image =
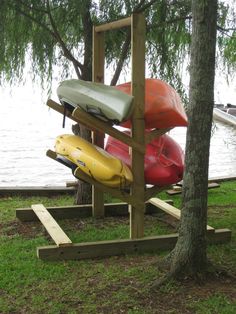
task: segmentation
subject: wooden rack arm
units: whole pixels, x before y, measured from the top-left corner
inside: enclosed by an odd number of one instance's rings
[[[129,17],[116,21],[104,24],[97,26],[95,26],[95,31],[98,32],[103,32],[120,28],[125,27],[131,26],[131,17]]]
[[[85,126],[93,131],[99,131],[107,134],[123,142],[129,146],[130,146],[136,150],[143,153],[145,152],[145,147],[137,143],[128,135],[114,128],[105,122],[102,121],[94,117],[78,107],[74,110],[72,114],[67,110],[66,109],[65,115],[69,118],[78,123],[85,125]],[[51,108],[60,113],[64,115],[64,107],[61,105],[50,99],[47,101],[47,105]]]
[[[115,188],[111,188],[107,186],[106,186],[87,175],[82,171],[78,168],[77,168],[74,173],[74,176],[79,179],[97,187],[97,188],[103,192],[107,193],[121,200],[134,206],[136,206],[140,205],[140,203],[136,198],[129,194],[129,192],[122,191]]]
[[[94,130],[98,131],[103,132],[123,142],[130,146],[136,150],[141,152],[144,153],[146,148],[136,142],[128,135],[114,128],[105,122],[102,121],[94,117],[78,107],[73,111],[72,116],[79,122]]]
[[[165,191],[168,187],[169,186],[162,187],[156,186],[154,186],[150,188],[145,191],[145,202],[147,201],[155,195],[163,191],[164,189]]]
[[[104,192],[108,193],[114,197],[115,197],[121,200],[134,206],[136,206],[140,205],[140,202],[133,196],[129,194],[129,192],[122,191],[117,189],[106,186],[99,182],[95,180],[91,177],[87,175],[82,171],[78,168],[74,171],[74,176],[79,179],[97,187],[100,190]],[[57,157],[58,157],[57,153],[51,150],[48,150],[46,154],[49,157],[57,161]]]
[[[150,132],[145,135],[145,143],[146,145],[152,141],[153,139],[158,137],[170,131],[173,128],[166,128],[164,129],[156,129]]]
[[[64,107],[56,102],[50,99],[47,102],[47,106],[48,106],[53,109],[59,113],[62,113],[60,114],[64,115]],[[68,110],[66,110],[65,115],[69,118],[76,122],[77,122],[76,120]]]

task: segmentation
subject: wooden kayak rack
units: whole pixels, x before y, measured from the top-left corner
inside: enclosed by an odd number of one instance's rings
[[[153,139],[169,131],[170,129],[155,130],[145,135],[144,107],[145,97],[145,17],[141,14],[135,13],[130,17],[110,23],[93,27],[93,82],[104,83],[104,65],[105,61],[104,32],[124,27],[131,27],[131,42],[132,70],[131,87],[134,104],[134,110],[132,116],[132,125],[131,136],[125,134],[106,123],[90,115],[77,107],[72,113],[68,111],[64,112],[64,107],[52,100],[48,100],[47,105],[51,108],[92,130],[93,143],[102,147],[104,143],[104,133],[108,134],[125,143],[131,148],[133,183],[129,192],[107,187],[96,181],[78,169],[76,169],[75,176],[79,179],[92,184],[92,205],[86,205],[46,208],[41,204],[32,205],[30,209],[17,209],[16,216],[23,221],[40,220],[56,244],[37,248],[38,257],[44,260],[58,260],[91,258],[125,254],[147,252],[173,248],[179,234],[173,234],[144,238],[144,214],[160,209],[164,211],[178,219],[180,218],[180,210],[165,202],[152,196],[167,188],[155,186],[147,189],[145,184],[144,173],[144,164],[145,146]],[[130,239],[124,240],[104,241],[84,243],[73,243],[59,226],[55,219],[83,217],[89,214],[95,218],[104,217],[109,212],[114,214],[129,213],[130,219]],[[230,240],[231,234],[230,230],[226,229],[216,230],[207,225],[207,235],[210,243],[223,243]],[[125,202],[116,204],[104,204],[104,191]],[[57,154],[50,150],[46,154],[51,158],[57,160]]]

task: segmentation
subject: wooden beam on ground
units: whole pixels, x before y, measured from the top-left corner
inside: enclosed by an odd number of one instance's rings
[[[177,186],[176,188],[170,189],[165,192],[169,195],[173,195],[180,194],[182,193],[182,189],[181,186]],[[217,183],[209,183],[208,185],[208,189],[211,189],[220,187],[221,186]]]
[[[34,212],[41,222],[49,234],[58,247],[71,245],[72,241],[69,238],[64,232],[58,224],[45,207],[41,204],[35,204],[31,206],[31,207]]]
[[[158,198],[151,198],[149,201],[149,203],[154,204],[152,205],[159,207],[157,208],[161,209],[168,214],[169,214],[179,220],[181,217],[181,211],[175,207]],[[214,232],[215,229],[212,227],[207,225],[207,231],[210,232]]]
[[[93,258],[97,258],[130,254],[153,253],[153,252],[157,253],[161,251],[169,250],[173,249],[176,243],[179,234],[168,234],[170,235],[151,237],[146,238],[131,240],[132,239],[125,240],[92,242],[88,243],[74,244],[70,246],[64,247],[51,246],[41,247],[37,247],[37,254],[40,259],[49,261],[58,260],[76,260]],[[229,242],[231,238],[231,231],[228,229],[216,229],[215,232],[207,234],[207,238],[208,244],[221,244]]]
[[[218,183],[223,182],[232,181],[236,180],[236,176],[234,175],[230,176],[223,176],[209,177],[208,182],[209,183]],[[180,182],[176,184],[181,186],[183,185],[183,181]]]
[[[64,219],[83,218],[87,218],[92,216],[92,204],[85,204],[83,205],[60,206],[56,207],[46,207],[48,211],[53,217],[53,218],[57,220]],[[105,209],[105,217],[128,216],[128,203],[104,203]],[[16,211],[16,218],[23,222],[31,222],[39,220],[32,208],[17,208]],[[146,203],[146,210],[145,214],[149,215],[159,213],[160,209],[150,203]],[[172,200],[166,200],[164,201],[170,204],[174,204]]]

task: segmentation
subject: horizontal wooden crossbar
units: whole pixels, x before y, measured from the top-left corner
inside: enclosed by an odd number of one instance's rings
[[[100,25],[94,27],[96,32],[103,32],[107,31],[121,28],[131,26],[131,17],[127,17],[127,18],[122,19],[112,22]]]
[[[53,217],[55,219],[64,219],[83,218],[92,217],[92,204],[85,204],[83,205],[60,206],[56,207],[46,207],[48,211]],[[125,216],[129,214],[128,209],[128,203],[104,203],[105,211],[105,217]],[[17,208],[16,211],[16,218],[23,222],[38,221],[38,217],[35,214],[32,208]],[[146,209],[145,214],[149,215],[150,214],[154,214],[160,212],[160,209],[156,206],[151,205],[153,204],[146,202]],[[172,200],[166,200],[164,201],[170,204],[174,204]]]
[[[43,225],[58,247],[62,246],[71,245],[72,242],[48,211],[42,204],[35,204],[31,206],[31,207],[34,212]]]
[[[107,241],[84,243],[79,244],[77,243],[70,246],[64,247],[51,246],[41,247],[37,247],[37,254],[40,259],[49,261],[56,260],[75,260],[102,257],[115,256],[128,254],[141,253],[155,252],[173,249],[176,243],[179,234],[168,234],[170,235],[151,237],[133,240],[129,239],[125,240]],[[229,242],[231,238],[231,231],[228,229],[219,229],[214,232],[207,234],[207,239],[209,244],[217,244]]]
[[[156,206],[168,214],[169,214],[179,220],[180,220],[181,216],[181,211],[175,207],[158,198],[151,198],[149,201],[149,203],[154,204],[152,205]],[[215,229],[212,227],[207,225],[207,231],[214,232]]]

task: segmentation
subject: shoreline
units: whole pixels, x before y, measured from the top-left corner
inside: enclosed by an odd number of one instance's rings
[[[4,186],[0,187],[0,197],[19,195],[22,196],[49,196],[61,194],[74,194],[77,190],[77,186],[75,185],[72,185],[68,186]],[[213,177],[209,178],[209,182],[214,182],[218,183],[219,182],[232,181],[236,180],[236,175],[234,176],[225,176]],[[181,184],[181,181],[180,183],[177,184]]]

